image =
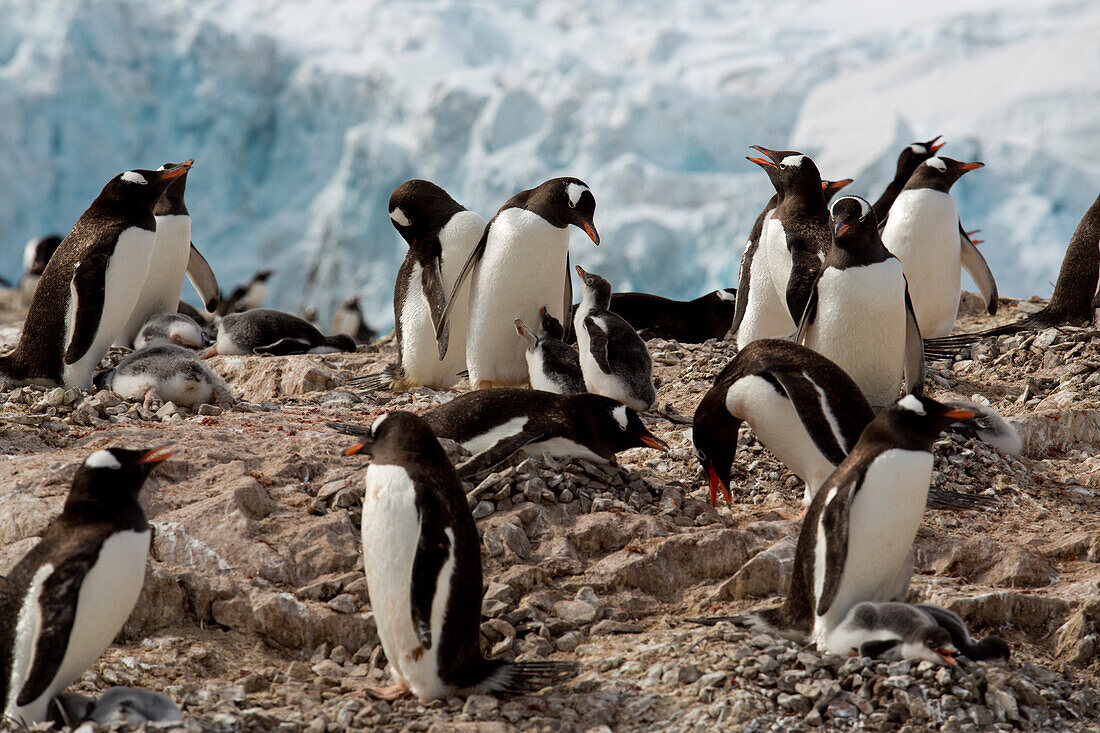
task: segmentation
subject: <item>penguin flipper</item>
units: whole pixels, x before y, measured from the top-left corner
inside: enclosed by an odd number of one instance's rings
[[[825,576],[821,594],[815,611],[818,616],[824,615],[830,608],[838,593],[846,560],[848,546],[849,512],[856,489],[856,483],[854,479],[837,488],[835,494],[822,513],[821,521],[826,538]],[[826,483],[819,491],[825,491],[830,483]],[[821,558],[814,561],[820,562]]]
[[[201,299],[207,312],[215,312],[220,302],[220,291],[216,277],[208,263],[192,242],[190,248],[186,273],[188,278]]]
[[[979,288],[988,311],[991,316],[997,312],[998,304],[998,294],[996,282],[985,258],[962,229],[960,222],[961,263],[963,267],[971,277]]]
[[[816,446],[829,461],[838,466],[846,457],[849,449],[842,443],[844,436],[836,434],[833,430],[826,411],[831,409],[826,402],[827,396],[808,376],[804,371],[784,368],[772,368],[768,372],[781,386],[792,405],[796,406],[796,413]]]
[[[435,330],[440,361],[446,356],[449,344],[449,324],[443,321],[443,315],[448,309],[448,303],[443,283],[439,260],[436,258],[432,266],[421,268],[421,288],[427,302],[432,323]],[[441,245],[435,244],[436,249]]]
[[[451,309],[454,304],[457,294],[463,283],[476,264],[479,262],[485,251],[489,231],[496,218],[496,215],[487,224],[478,243],[471,252],[467,260],[455,281],[450,296],[447,300],[444,310],[436,327],[436,339],[439,344],[443,332],[447,325]],[[446,350],[443,346],[439,355],[441,360],[446,356]]]
[[[530,443],[543,440],[550,436],[541,433],[522,432],[503,438],[487,449],[477,454],[456,467],[456,472],[460,478],[470,480],[492,469],[510,457]]]
[[[432,645],[432,631],[431,627],[432,607],[436,596],[439,576],[444,565],[452,554],[452,543],[438,521],[424,521],[424,514],[430,510],[418,501],[417,506],[420,517],[420,534],[413,562],[411,584],[411,620],[416,634],[423,649],[430,649]]]
[[[808,331],[816,319],[818,303],[818,292],[816,282],[812,287],[811,291],[800,320],[798,329],[795,336],[794,343],[801,345],[805,345],[805,339]]]
[[[296,354],[300,354],[308,352],[315,345],[305,339],[289,337],[285,337],[271,344],[260,346],[253,349],[253,353],[257,355],[269,355],[278,356]]]
[[[609,340],[607,333],[593,317],[589,316],[585,318],[583,325],[589,335],[590,341],[590,350],[599,368],[606,374],[611,374],[612,372],[609,362],[608,349]]]
[[[572,269],[569,255],[567,251],[566,269],[563,302],[563,319],[569,314],[568,320],[563,325],[563,329],[562,342],[568,342],[573,325],[572,309],[573,305]]]
[[[373,435],[372,431],[370,427],[353,423],[328,421],[325,426],[341,433],[354,436],[367,436],[369,437]]]
[[[728,334],[736,334],[744,317],[747,307],[751,275],[751,264],[759,245],[759,237],[755,240],[750,240],[747,244],[740,263],[738,283],[735,298],[735,310],[733,319]]]
[[[94,342],[100,323],[105,300],[105,285],[109,256],[105,254],[94,254],[78,262],[74,269],[70,295],[74,300],[72,309],[74,322],[70,339],[65,354],[65,364],[71,365],[83,358]]]
[[[905,294],[906,323],[905,365],[904,372],[906,393],[919,395],[923,393],[924,371],[924,344],[913,308],[906,279]]]
[[[900,639],[885,639],[865,642],[859,647],[859,652],[861,656],[873,658],[879,658],[898,647],[902,643]]]
[[[798,325],[802,321],[818,276],[821,270],[821,261],[815,251],[807,251],[803,248],[796,246],[791,249],[792,261],[792,267],[785,294],[785,300],[792,322]],[[789,240],[787,246],[792,246]]]

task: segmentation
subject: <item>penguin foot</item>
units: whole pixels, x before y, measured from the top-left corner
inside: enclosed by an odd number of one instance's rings
[[[237,403],[237,399],[231,392],[220,386],[216,386],[212,392],[212,399],[215,406],[228,408],[233,406]]]
[[[146,392],[143,399],[142,406],[145,410],[154,411],[159,410],[163,405],[162,401],[154,387],[150,387]]]
[[[379,699],[390,701],[394,701],[406,696],[412,695],[408,687],[403,681],[388,687],[368,687],[365,691],[370,695]]]
[[[475,386],[474,384],[474,389],[477,390],[491,389],[494,387],[494,383],[490,381],[484,380],[479,380]]]

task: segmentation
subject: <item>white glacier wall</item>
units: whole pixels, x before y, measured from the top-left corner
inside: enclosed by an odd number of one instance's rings
[[[1048,294],[1073,226],[1100,190],[1100,8],[1090,1],[930,0],[899,9],[870,0],[747,2],[580,2],[421,0],[204,0],[0,0],[0,275],[17,276],[22,246],[30,236],[69,227],[109,177],[122,170],[195,157],[187,193],[197,242],[227,288],[264,266],[277,269],[270,304],[293,310],[314,304],[326,315],[351,292],[361,293],[371,323],[390,325],[393,277],[406,249],[385,214],[389,192],[407,177],[427,177],[488,218],[511,194],[556,175],[575,175],[589,182],[597,198],[598,249],[577,232],[574,260],[610,278],[615,286],[686,298],[734,282],[744,238],[771,189],[763,173],[743,159],[752,143],[813,154],[826,178],[855,177],[851,191],[874,197],[888,181],[900,146],[944,133],[950,157],[984,160],[988,167],[963,178],[954,191],[966,226],[983,229],[984,250],[1005,295]]]

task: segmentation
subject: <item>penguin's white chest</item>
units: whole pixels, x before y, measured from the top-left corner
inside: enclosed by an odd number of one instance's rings
[[[171,313],[177,310],[190,252],[191,218],[187,215],[156,216],[157,229],[147,272],[138,301],[119,338],[117,344],[125,346],[130,345],[148,317],[158,313]]]
[[[467,337],[467,361],[471,384],[483,381],[514,385],[527,383],[525,343],[514,329],[513,320],[519,317],[529,324],[540,322],[539,309],[545,306],[552,315],[562,322],[569,240],[569,231],[552,225],[538,215],[524,209],[512,208],[500,213],[493,222],[483,255],[472,276]]]
[[[824,616],[815,616],[813,638],[819,645],[824,643],[829,633],[838,626],[854,605],[862,601],[889,601],[897,591],[896,584],[913,543],[925,507],[933,462],[931,452],[897,449],[890,449],[879,455],[868,467],[863,484],[849,507],[847,554],[842,568],[827,567],[824,526],[819,523],[815,551],[815,615],[817,599],[821,596],[825,574],[839,572],[841,576],[835,599]]]
[[[957,209],[949,194],[929,189],[902,190],[892,207],[881,237],[885,246],[901,260],[908,282],[915,315],[923,338],[934,338],[950,334],[957,315],[961,278],[961,244]]]
[[[404,681],[418,697],[433,698],[446,694],[448,687],[438,676],[438,655],[447,600],[454,568],[453,532],[450,557],[444,563],[437,581],[430,619],[431,649],[426,649],[421,645],[412,621],[412,571],[420,535],[420,518],[416,506],[416,489],[407,472],[401,466],[373,464],[367,470],[362,523],[362,538],[365,570],[371,605],[376,620],[379,637],[398,682]]]
[[[135,605],[143,584],[151,531],[126,531],[113,534],[103,543],[97,559],[80,584],[73,626],[61,662],[49,687],[35,700],[24,706],[15,705],[18,693],[34,665],[34,647],[41,629],[41,609],[35,606],[59,601],[42,595],[42,586],[53,571],[44,566],[35,577],[20,613],[13,677],[12,694],[7,701],[6,714],[32,722],[44,720],[49,701],[84,673],[108,647],[127,620]]]
[[[749,266],[749,289],[745,312],[737,334],[738,347],[742,348],[752,341],[765,338],[780,338],[788,336],[794,331],[795,326],[785,305],[785,289],[782,297],[776,288],[772,277],[766,245],[771,217],[770,211],[765,220],[759,243]]]
[[[736,381],[726,393],[726,406],[730,414],[748,422],[757,438],[786,466],[806,483],[806,497],[810,499],[820,486],[836,468],[819,450],[800,419],[794,404],[763,378],[758,376],[747,376]],[[838,427],[832,425],[839,445],[844,446]],[[826,415],[830,413],[827,405],[822,405]]]
[[[82,358],[73,364],[63,365],[63,380],[66,387],[89,387],[95,369],[111,344],[121,334],[136,306],[140,292],[137,283],[144,283],[155,242],[155,232],[137,227],[131,227],[120,233],[106,269],[101,318],[91,346]],[[81,307],[80,298],[74,283],[70,283],[70,297],[65,321],[67,338],[62,351],[62,359],[72,337],[77,309]]]
[[[761,235],[761,246],[765,254],[773,285],[776,294],[786,311],[786,292],[793,265],[793,259],[787,244],[786,233],[782,223],[778,217],[772,215],[765,223],[765,227]],[[787,318],[790,323],[787,333],[793,332],[795,325],[788,311]]]
[[[901,261],[892,258],[881,262],[842,270],[827,268],[817,282],[817,310],[814,322],[804,334],[804,345],[831,359],[852,377],[872,405],[883,406],[896,400],[904,373],[906,332],[905,287]]]
[[[401,347],[402,364],[406,377],[414,383],[439,388],[451,387],[454,382],[443,378],[442,364],[438,358],[438,350],[428,302],[422,287],[423,267],[418,263],[414,263],[409,272],[405,298],[399,315],[402,328]],[[456,382],[458,377],[451,375]],[[448,356],[452,353],[449,347]]]

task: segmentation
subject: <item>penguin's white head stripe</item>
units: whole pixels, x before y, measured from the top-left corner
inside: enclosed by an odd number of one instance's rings
[[[128,182],[144,185],[148,185],[148,181],[141,174],[134,171],[128,171],[122,174],[121,179]]]
[[[909,149],[914,153],[919,154],[923,154],[927,153],[927,149],[923,145],[917,144],[910,144]]]
[[[945,172],[947,168],[943,160],[938,157],[932,157],[925,161],[925,165],[927,165],[941,172]]]
[[[805,155],[792,155],[791,156],[787,156],[779,163],[784,166],[797,167],[801,166]]]
[[[899,400],[898,405],[903,408],[919,415],[925,415],[926,413],[923,405],[918,398],[911,394],[910,394]]]
[[[860,221],[863,221],[870,212],[871,212],[872,208],[867,201],[860,197],[852,195],[842,197],[833,203],[830,213],[832,214],[836,207],[841,201],[850,200],[858,202],[861,209]]]
[[[372,436],[376,435],[381,425],[386,419],[388,417],[388,413],[386,413],[377,418],[372,424],[371,428],[371,432]]]
[[[106,450],[101,450],[91,454],[84,462],[85,467],[95,469],[120,469],[121,465],[114,455]]]
[[[390,218],[398,225],[404,227],[411,226],[411,222],[399,206],[390,213]]]
[[[581,196],[584,192],[589,190],[586,186],[576,183],[569,183],[566,187],[566,191],[571,207],[576,207],[577,204]]]
[[[623,430],[626,430],[628,424],[627,409],[625,405],[616,406],[612,411],[612,415]]]

